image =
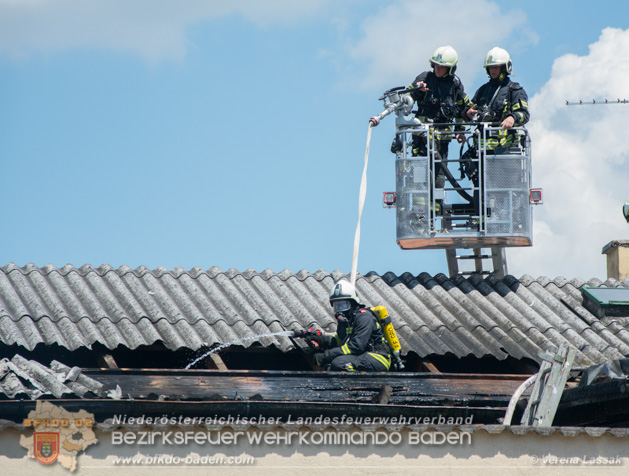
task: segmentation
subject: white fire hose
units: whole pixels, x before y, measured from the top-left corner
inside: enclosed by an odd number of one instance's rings
[[[350,280],[352,286],[355,286],[360,239],[360,223],[366,197],[368,160],[371,134],[373,124],[370,120],[368,129],[365,154],[364,159],[364,165],[359,194],[359,198],[358,219],[355,233]]]

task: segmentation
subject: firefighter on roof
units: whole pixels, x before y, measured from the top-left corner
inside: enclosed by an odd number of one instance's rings
[[[509,147],[515,139],[515,135],[508,132],[513,126],[522,126],[529,121],[528,98],[527,94],[520,84],[512,81],[509,77],[512,73],[512,64],[508,51],[494,46],[486,55],[484,66],[491,79],[477,90],[472,100],[473,106],[466,110],[465,114],[468,119],[474,121],[500,124],[502,129],[497,137],[488,138],[487,150],[494,150],[497,146]]]
[[[360,303],[353,285],[345,279],[341,279],[332,288],[330,294],[330,303],[334,310],[334,314],[338,322],[336,334],[309,337],[318,344],[324,352],[317,352],[312,356],[316,364],[322,366],[330,365],[329,370],[338,371],[388,371],[391,365],[391,358],[388,345],[385,339],[382,328],[375,313]]]

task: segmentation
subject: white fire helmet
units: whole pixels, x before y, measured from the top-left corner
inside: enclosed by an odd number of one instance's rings
[[[456,69],[456,66],[458,62],[458,55],[454,48],[450,46],[443,46],[436,49],[432,56],[430,60],[430,65],[433,69],[437,65],[444,66],[450,68],[448,73],[453,74]]]
[[[356,293],[355,287],[346,279],[340,279],[332,288],[330,291],[330,305],[333,306],[335,301],[348,300],[353,300],[356,304],[360,303]]]
[[[512,74],[512,64],[509,53],[505,50],[498,47],[493,47],[487,54],[485,59],[484,66],[486,70],[490,66],[494,66],[505,65],[506,72],[508,75]]]

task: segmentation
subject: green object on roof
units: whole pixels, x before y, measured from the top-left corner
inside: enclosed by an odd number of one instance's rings
[[[629,288],[618,288],[596,287],[582,287],[581,291],[585,298],[588,298],[595,302],[601,307],[614,306],[629,306]]]

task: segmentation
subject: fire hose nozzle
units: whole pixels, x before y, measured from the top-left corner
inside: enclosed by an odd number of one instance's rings
[[[318,336],[320,336],[324,334],[321,330],[315,329],[313,325],[312,327],[311,327],[307,330],[299,329],[295,329],[291,332],[293,332],[293,337],[304,338]]]
[[[387,104],[387,105],[384,111],[376,116],[373,117],[369,119],[370,124],[374,127],[378,125],[383,118],[390,114],[395,109],[395,105],[393,104]]]

